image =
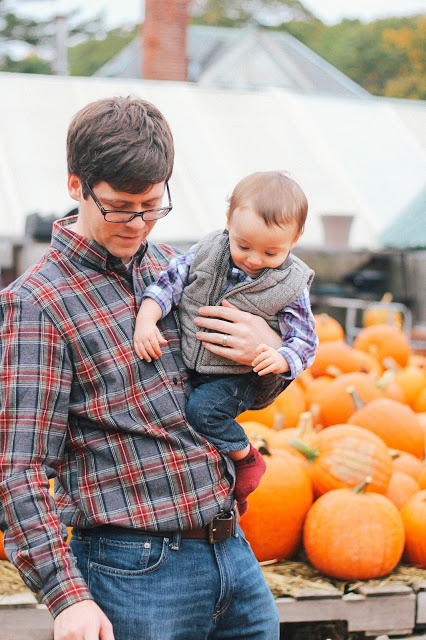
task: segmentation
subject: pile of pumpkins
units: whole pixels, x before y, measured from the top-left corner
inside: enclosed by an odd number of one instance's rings
[[[259,487],[249,497],[249,508],[240,520],[241,526],[259,562],[291,559],[303,547],[309,562],[325,575],[343,580],[361,580],[381,577],[391,572],[400,561],[426,568],[426,464],[425,457],[426,413],[426,356],[413,353],[410,343],[401,328],[390,324],[372,324],[360,330],[351,347],[346,343],[343,328],[333,317],[323,314],[315,316],[319,345],[314,364],[298,378],[266,409],[242,413],[238,419],[253,444],[264,456],[267,469]]]

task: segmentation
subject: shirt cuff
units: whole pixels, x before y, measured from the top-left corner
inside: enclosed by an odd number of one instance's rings
[[[303,370],[303,366],[300,358],[291,350],[282,346],[278,351],[285,359],[289,366],[289,371],[285,372],[282,376],[285,380],[292,380],[296,378]]]
[[[70,606],[84,600],[94,600],[86,583],[77,571],[74,575],[70,572],[58,575],[51,581],[44,585],[40,592],[40,596],[54,618],[65,609]]]
[[[151,285],[144,293],[142,299],[144,299],[148,297],[153,299],[160,307],[162,312],[162,319],[170,312],[172,305],[169,299],[164,300],[164,293],[161,288],[154,285]]]

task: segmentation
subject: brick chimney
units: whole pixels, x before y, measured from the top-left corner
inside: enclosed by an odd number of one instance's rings
[[[143,49],[143,59],[142,78],[147,79],[183,81],[187,80],[186,34],[188,22],[188,0],[145,0],[145,18],[142,27]]]

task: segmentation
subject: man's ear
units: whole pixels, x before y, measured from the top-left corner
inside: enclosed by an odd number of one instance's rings
[[[70,197],[75,200],[79,202],[82,198],[82,187],[80,178],[74,174],[68,174],[67,184]]]

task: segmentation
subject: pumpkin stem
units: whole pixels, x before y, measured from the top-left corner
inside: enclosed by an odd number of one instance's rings
[[[352,492],[359,494],[364,494],[368,485],[372,482],[372,477],[370,476],[366,476],[361,482],[352,489]]]
[[[251,443],[256,450],[262,455],[271,456],[271,451],[270,453],[269,445],[266,440],[254,432],[252,435],[252,441]]]
[[[279,431],[285,428],[285,418],[284,414],[280,413],[276,413],[274,417],[272,429],[275,431]]]
[[[388,449],[390,455],[393,461],[400,457],[400,451],[396,449]]]
[[[289,440],[289,444],[305,456],[311,464],[318,456],[318,449],[311,447],[305,443],[297,439],[293,438]]]
[[[395,369],[391,368],[388,368],[383,374],[375,383],[375,385],[379,391],[384,391],[393,380],[395,376]]]
[[[382,359],[382,364],[388,372],[389,371],[390,371],[394,373],[400,370],[401,370],[402,367],[397,363],[395,359],[390,356],[387,356]]]
[[[304,440],[314,434],[313,421],[313,417],[310,411],[305,412],[301,413],[296,429],[296,434],[298,439]]]
[[[383,295],[380,302],[383,303],[387,304],[392,302],[393,298],[393,297],[392,293],[388,292],[387,292],[383,294]]]
[[[340,377],[343,373],[341,369],[334,365],[328,365],[325,369],[325,373],[330,376],[336,378]]]
[[[354,386],[350,386],[348,387],[347,387],[346,391],[352,395],[352,397],[355,407],[355,411],[357,411],[361,409],[365,404],[360,397],[355,387]]]

